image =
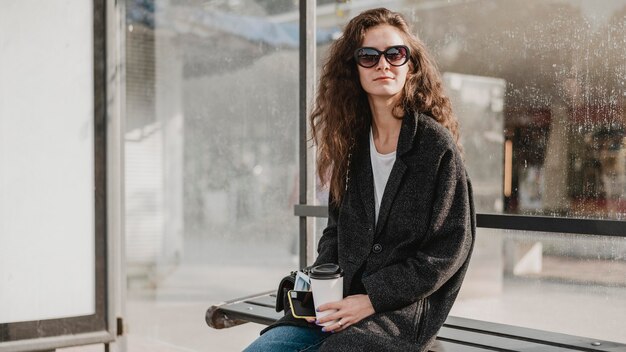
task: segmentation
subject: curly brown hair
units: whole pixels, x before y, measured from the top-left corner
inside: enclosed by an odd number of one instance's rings
[[[328,58],[322,68],[320,80],[313,110],[310,119],[313,140],[317,147],[317,172],[322,184],[329,187],[331,202],[340,203],[345,186],[345,177],[348,171],[348,154],[353,143],[359,135],[369,129],[372,117],[366,93],[361,86],[357,66],[352,54],[360,46],[368,29],[381,25],[391,25],[400,30],[410,51],[410,68],[402,94],[397,106],[393,110],[396,117],[401,119],[406,112],[422,112],[432,117],[451,132],[460,151],[458,122],[452,110],[449,98],[445,96],[440,75],[436,65],[420,39],[412,33],[406,21],[402,15],[384,8],[378,8],[365,11],[353,18],[346,26],[341,37],[331,45]]]

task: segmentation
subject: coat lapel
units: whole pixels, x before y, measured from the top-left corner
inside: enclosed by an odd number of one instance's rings
[[[414,144],[414,140],[417,132],[418,114],[406,114],[401,127],[396,154],[396,159],[392,169],[384,191],[380,206],[378,221],[376,225],[375,238],[378,237],[384,226],[388,217],[393,201],[402,182],[403,177],[407,169],[405,162],[401,158],[403,154],[410,150]],[[369,168],[370,175],[372,174],[371,167],[371,162],[368,162]],[[373,176],[370,176],[372,186],[373,184]],[[369,159],[369,149],[367,155]],[[373,205],[373,196],[372,198],[372,207]]]

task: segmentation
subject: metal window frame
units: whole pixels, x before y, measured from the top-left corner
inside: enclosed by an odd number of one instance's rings
[[[477,228],[486,228],[538,232],[544,232],[570,234],[579,234],[595,236],[626,237],[626,221],[613,220],[570,218],[523,215],[497,214],[477,213]],[[302,217],[319,217],[324,218],[328,216],[328,210],[327,206],[317,206],[313,205],[299,204],[294,207],[294,215]]]
[[[122,116],[120,108],[123,104],[120,81],[123,76],[120,72],[115,72],[109,77],[109,65],[113,63],[117,67],[120,56],[118,38],[112,38],[118,31],[117,24],[123,7],[115,0],[93,0],[93,41],[94,107],[94,137],[95,233],[95,278],[96,310],[94,315],[35,321],[0,324],[0,352],[35,351],[49,351],[58,348],[90,344],[104,343],[107,352],[110,343],[114,342],[118,333],[118,318],[121,283],[119,277],[122,262],[119,256],[122,252],[123,196],[123,178],[123,145],[121,137]],[[107,42],[108,37],[112,39],[113,44]],[[108,82],[114,83],[109,87]]]
[[[307,170],[307,118],[309,114],[308,105],[314,92],[314,78],[316,49],[314,35],[315,31],[316,1],[300,0],[300,64],[299,87],[300,94],[299,107],[299,147],[300,195],[299,204],[294,206],[294,215],[299,217],[300,223],[299,233],[300,243],[300,267],[305,267],[307,262],[307,246],[314,243],[314,235],[307,227],[307,218],[324,218],[328,216],[328,206],[311,205],[307,204]],[[520,215],[477,213],[477,227],[484,228],[538,232],[546,232],[568,234],[580,234],[596,236],[626,237],[626,221]],[[580,338],[547,331],[533,330],[515,326],[505,326],[489,322],[483,322],[478,326],[471,320],[451,316],[457,324],[456,328],[472,331],[483,329],[485,333],[505,334],[509,336],[531,341],[536,341],[576,350],[597,351],[603,351],[613,346],[606,341],[590,343],[591,339]]]

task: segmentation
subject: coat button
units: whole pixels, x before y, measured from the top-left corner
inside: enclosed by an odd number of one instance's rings
[[[383,246],[377,243],[373,245],[373,250],[372,248],[373,253],[379,253],[381,252],[383,248],[381,247]]]

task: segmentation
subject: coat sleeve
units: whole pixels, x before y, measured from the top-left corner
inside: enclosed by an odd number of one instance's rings
[[[471,189],[462,160],[456,152],[448,151],[442,157],[437,175],[432,213],[425,239],[420,247],[416,249],[413,255],[404,260],[394,263],[364,277],[363,282],[369,297],[376,312],[381,312],[398,309],[430,295],[437,290],[450,279],[465,262],[473,244],[473,206],[471,196]]]
[[[338,264],[338,249],[337,230],[338,208],[334,203],[332,196],[329,196],[329,206],[328,204],[329,213],[327,226],[324,230],[322,236],[319,241],[317,250],[318,254],[313,266],[321,264],[330,263]]]

